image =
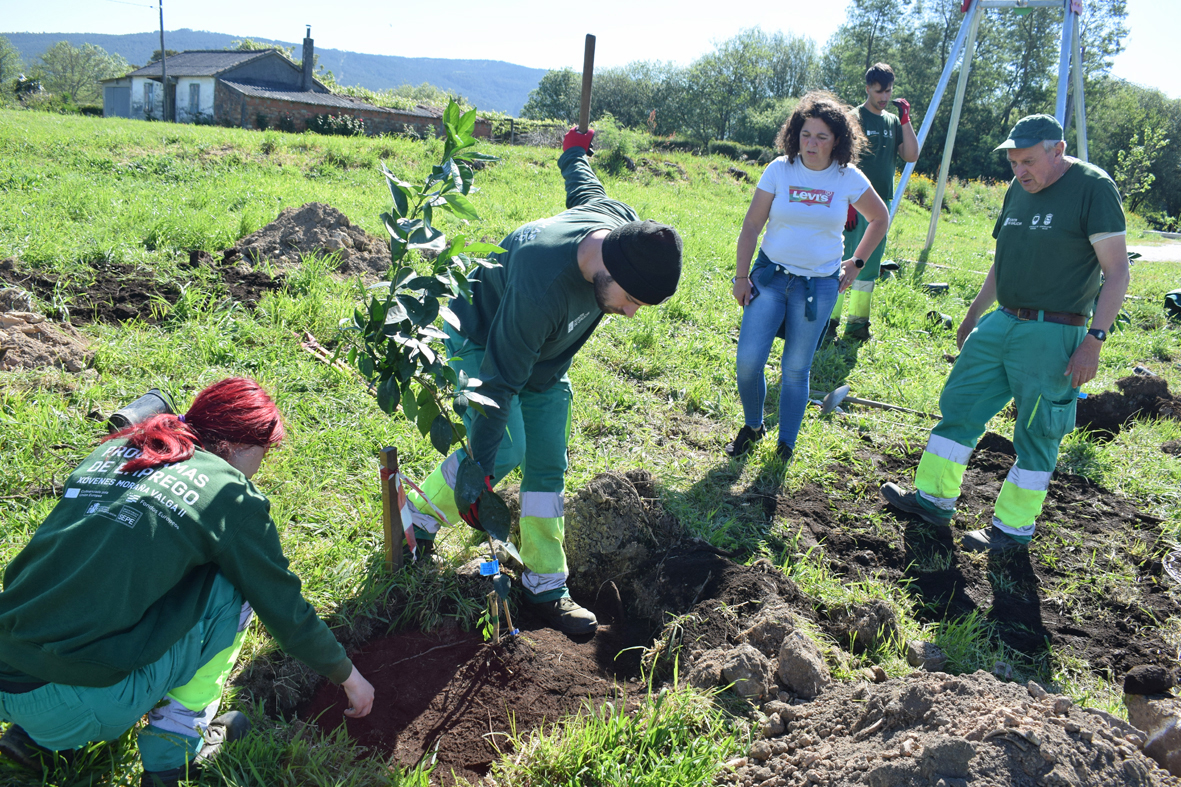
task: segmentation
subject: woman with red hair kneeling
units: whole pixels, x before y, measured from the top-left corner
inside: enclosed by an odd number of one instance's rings
[[[301,582],[289,569],[265,498],[250,481],[268,450],[286,437],[281,415],[267,393],[254,380],[229,377],[202,390],[184,415],[159,414],[110,436],[70,475],[62,498],[22,551],[8,565],[0,598],[0,718],[14,724],[0,742],[0,752],[32,766],[37,752],[72,750],[91,742],[115,740],[148,714],[148,724],[137,734],[146,787],[178,784],[217,740],[236,737],[246,717],[231,712],[215,719],[222,691],[254,611],[286,651],[346,690],[349,717],[363,717],[371,710],[374,689],[352,664],[330,630],[301,595]]]

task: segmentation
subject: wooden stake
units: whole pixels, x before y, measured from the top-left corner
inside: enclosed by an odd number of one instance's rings
[[[585,42],[581,97],[578,131],[585,134],[588,129],[592,89],[595,42],[595,36],[587,33]]]
[[[380,476],[383,510],[383,521],[386,569],[391,572],[400,571],[403,565],[402,555],[404,538],[399,501],[398,461],[396,448],[387,447],[379,450]]]

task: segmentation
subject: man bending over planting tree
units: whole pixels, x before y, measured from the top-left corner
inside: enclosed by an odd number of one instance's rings
[[[489,490],[515,468],[522,466],[520,529],[524,592],[534,611],[552,627],[570,634],[592,634],[598,625],[595,615],[570,599],[566,584],[568,568],[564,551],[564,483],[571,418],[572,388],[567,374],[573,358],[607,313],[633,317],[640,307],[664,303],[675,293],[681,272],[682,242],[674,228],[651,221],[640,221],[632,207],[609,198],[587,162],[594,132],[572,130],[565,135],[559,166],[565,181],[567,211],[520,227],[499,244],[505,251],[496,255],[499,267],[480,269],[474,276],[471,302],[456,297],[449,304],[463,326],[457,331],[448,324],[445,344],[454,368],[482,381],[481,393],[497,403],[482,414],[468,410],[464,416],[473,453]],[[411,492],[417,538],[430,544],[441,522],[427,513],[438,507],[451,522],[460,518],[481,531],[479,503],[459,512],[454,495],[457,473],[465,452],[461,449],[451,454],[422,485],[429,502]]]

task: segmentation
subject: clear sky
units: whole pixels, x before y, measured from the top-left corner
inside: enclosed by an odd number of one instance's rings
[[[811,37],[821,46],[843,21],[848,0],[813,3],[778,2],[759,6],[757,13],[747,13],[749,6],[734,6],[731,14],[694,10],[695,4],[656,0],[600,0],[590,3],[570,3],[551,0],[501,0],[497,3],[472,3],[449,24],[444,9],[464,5],[430,1],[360,2],[356,0],[163,0],[165,29],[191,28],[240,36],[299,42],[308,23],[318,47],[368,53],[420,57],[495,59],[537,68],[582,67],[584,35],[596,34],[596,67],[611,67],[638,60],[662,60],[686,64],[745,27],[757,24],[770,33],[777,30]],[[0,32],[83,32],[117,34],[158,30],[155,0],[0,0]],[[1168,78],[1176,61],[1173,28],[1178,0],[1127,0],[1129,33],[1126,52],[1117,58],[1113,72],[1124,79],[1160,89],[1173,98],[1181,97],[1181,82]]]

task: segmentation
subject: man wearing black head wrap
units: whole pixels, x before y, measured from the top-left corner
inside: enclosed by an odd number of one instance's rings
[[[493,485],[518,466],[522,466],[520,554],[526,567],[522,577],[527,601],[553,627],[571,634],[593,633],[598,625],[594,615],[570,599],[566,584],[568,572],[564,550],[564,479],[572,393],[567,372],[574,356],[607,313],[633,317],[640,307],[663,303],[675,293],[681,272],[682,240],[672,227],[640,219],[630,206],[609,198],[587,162],[593,132],[568,132],[558,164],[565,181],[567,211],[520,227],[499,244],[506,250],[495,257],[501,267],[479,270],[474,277],[471,304],[461,298],[450,303],[462,326],[445,341],[454,368],[482,381],[480,392],[498,403],[481,414],[469,410],[465,418],[475,459]],[[460,519],[453,492],[458,466],[464,457],[462,449],[450,455],[422,486],[426,497],[411,493],[410,499],[421,514],[415,514],[416,536],[429,542],[440,526],[433,513],[440,511],[453,523]]]

